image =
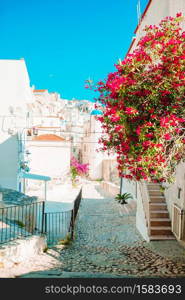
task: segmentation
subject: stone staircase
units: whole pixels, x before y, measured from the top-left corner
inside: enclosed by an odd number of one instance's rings
[[[155,183],[148,183],[147,186],[150,201],[149,206],[149,236],[150,240],[171,240],[175,239],[175,238],[171,230],[171,220],[170,220],[166,202],[164,194],[161,190],[160,188],[160,184]]]

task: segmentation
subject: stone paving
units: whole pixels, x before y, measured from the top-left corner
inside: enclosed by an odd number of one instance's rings
[[[72,243],[61,250],[56,247],[52,249],[60,255],[60,265],[53,270],[28,274],[22,277],[72,277],[146,277],[185,277],[185,250],[176,240],[168,241],[158,241],[149,243],[145,241],[135,227],[135,210],[128,211],[125,207],[119,204],[113,199],[103,197],[95,190],[93,185],[86,184],[83,194],[83,198],[76,223],[75,239]],[[88,198],[90,194],[92,198]]]

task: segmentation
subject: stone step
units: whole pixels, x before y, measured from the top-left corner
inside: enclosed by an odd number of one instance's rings
[[[150,182],[151,183],[147,183],[147,186],[162,186],[158,183]]]
[[[164,210],[159,210],[161,211],[150,211],[150,218],[169,218],[169,214],[168,211]]]
[[[164,203],[150,203],[150,211],[155,211],[164,210],[162,211],[167,210],[167,205],[164,201]]]
[[[163,202],[167,202],[165,200],[165,197],[163,196],[150,196],[150,203],[156,203],[160,202],[159,203]]]
[[[160,236],[164,235],[168,236],[172,235],[171,228],[170,226],[167,227],[163,226],[159,226],[157,227],[150,227],[150,230],[151,236],[160,235]]]
[[[160,226],[169,226],[170,228],[171,224],[171,220],[168,218],[152,218],[151,220],[150,218],[150,223],[151,227]]]
[[[161,187],[159,186],[147,186],[148,190],[150,191],[154,190],[161,191]]]
[[[162,236],[158,235],[152,236],[152,235],[149,237],[150,241],[154,241],[157,240],[155,241],[160,240],[175,240],[175,237],[172,235],[169,236],[161,235]]]
[[[164,193],[159,190],[149,190],[149,196],[164,196]]]

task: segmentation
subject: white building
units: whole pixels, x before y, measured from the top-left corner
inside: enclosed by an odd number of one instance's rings
[[[134,33],[135,35],[133,38],[132,42],[128,51],[128,53],[131,53],[136,47],[140,39],[145,33],[143,30],[146,25],[158,25],[162,19],[163,19],[168,16],[175,17],[177,13],[182,12],[184,16],[185,14],[185,1],[183,0],[149,0],[147,5],[141,17],[141,18],[140,22],[136,28]],[[185,29],[185,24],[184,27]]]
[[[51,133],[49,134],[42,134],[37,136],[33,136],[31,140],[27,142],[27,146],[30,152],[30,161],[29,165],[31,173],[42,174],[45,176],[49,176],[53,179],[59,178],[64,180],[69,173],[70,164],[71,150],[71,143],[60,136]]]
[[[81,161],[82,154],[81,151],[81,147],[82,139],[84,135],[84,124],[89,121],[90,117],[90,112],[92,109],[93,105],[94,104],[86,100],[77,100],[73,99],[75,100],[70,100],[66,103],[64,108],[63,111],[64,120],[66,121],[66,137],[70,138],[72,143],[71,147],[72,153],[77,159]]]
[[[21,183],[22,179],[20,178],[22,161],[24,161],[24,148],[25,130],[27,126],[28,119],[26,106],[28,103],[33,101],[33,95],[30,86],[29,78],[24,58],[19,60],[0,60],[0,135],[0,185],[6,188],[9,188],[17,190],[22,190]]]
[[[86,124],[84,136],[82,144],[82,162],[84,163],[88,163],[89,165],[89,177],[91,180],[102,179],[102,161],[105,154],[101,152],[97,152],[97,150],[101,148],[98,144],[99,139],[101,136],[102,131],[101,124],[96,118],[97,116],[102,114],[101,110],[97,110],[93,109],[91,113],[89,122]]]

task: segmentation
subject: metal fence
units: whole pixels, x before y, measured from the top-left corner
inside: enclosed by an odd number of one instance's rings
[[[55,244],[60,240],[64,239],[67,235],[69,232],[70,223],[71,217],[71,209],[70,211],[54,212],[48,212],[44,214],[45,224],[45,231],[47,238],[47,242],[49,245],[54,244]]]
[[[82,189],[81,189],[78,195],[75,200],[73,209],[71,213],[70,229],[69,230],[71,234],[71,239],[74,239],[74,232],[75,222],[77,215],[79,207],[81,202],[82,196]]]
[[[25,237],[37,234],[42,234],[44,231],[44,212],[45,204],[42,200],[42,202],[35,202],[27,204],[19,205],[15,206],[11,206],[0,208],[0,244],[1,244],[23,237]]]
[[[2,244],[19,238],[33,235],[46,234],[48,244],[56,244],[60,239],[65,239],[69,233],[72,240],[74,237],[74,232],[75,222],[82,197],[82,188],[79,193],[74,202],[74,206],[72,210],[67,211],[55,212],[45,212],[45,202],[35,202],[28,204],[19,205],[0,208],[0,244]]]
[[[47,243],[50,244],[55,244],[60,240],[65,239],[67,235],[70,235],[71,240],[72,239],[74,238],[74,234],[75,220],[76,219],[79,207],[82,197],[82,188],[79,193],[74,202],[74,206],[72,210],[59,212],[49,212],[45,213],[45,230],[47,237]]]

